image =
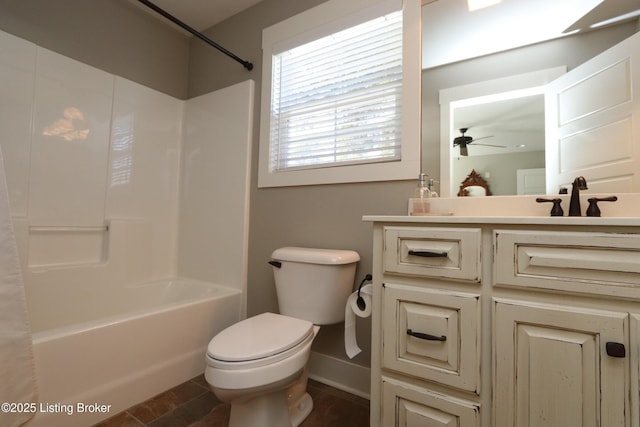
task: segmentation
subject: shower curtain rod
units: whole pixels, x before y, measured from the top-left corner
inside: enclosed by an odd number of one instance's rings
[[[250,72],[253,68],[253,64],[250,62],[242,59],[196,30],[148,0],[138,0],[138,1],[171,21],[184,29],[208,44],[212,46],[241,64]]]

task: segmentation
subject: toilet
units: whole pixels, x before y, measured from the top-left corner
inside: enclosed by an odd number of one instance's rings
[[[280,314],[264,313],[243,320],[225,329],[215,336],[208,345],[206,357],[205,379],[214,393],[221,401],[231,403],[230,427],[298,427],[313,409],[312,399],[306,391],[307,379],[307,364],[312,343],[321,325],[336,324],[344,321],[346,302],[353,289],[356,265],[360,258],[356,251],[293,247],[283,247],[273,251],[270,263],[274,274]]]

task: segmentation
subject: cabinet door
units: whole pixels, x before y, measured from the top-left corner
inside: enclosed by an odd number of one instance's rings
[[[470,402],[439,393],[432,392],[426,389],[390,379],[383,378],[383,387],[382,410],[383,414],[382,425],[388,427],[480,427],[479,406]]]
[[[577,427],[628,426],[629,383],[627,358],[610,356],[613,351],[612,347],[629,349],[626,333],[628,329],[628,315],[624,313],[497,299],[494,305],[494,355],[495,367],[494,390],[495,402],[494,423],[495,427]]]

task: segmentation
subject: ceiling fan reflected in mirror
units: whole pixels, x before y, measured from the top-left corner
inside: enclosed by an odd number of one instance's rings
[[[478,145],[485,146],[503,148],[507,148],[506,146],[500,145],[487,144],[479,143],[474,142],[479,140],[494,137],[491,135],[478,138],[474,138],[471,136],[465,134],[470,128],[460,128],[461,136],[454,138],[453,143],[453,147],[460,146],[460,156],[468,156],[468,145],[472,143],[476,143],[473,145]]]

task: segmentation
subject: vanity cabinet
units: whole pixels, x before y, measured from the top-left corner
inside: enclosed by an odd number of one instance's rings
[[[374,223],[374,286],[372,322],[371,426],[548,427],[563,426],[588,427],[613,426],[640,427],[639,397],[640,311],[640,219],[576,218],[364,217]]]

